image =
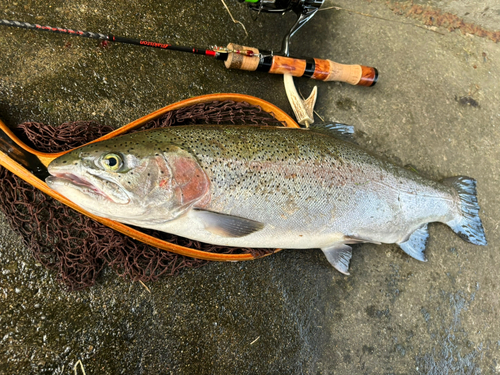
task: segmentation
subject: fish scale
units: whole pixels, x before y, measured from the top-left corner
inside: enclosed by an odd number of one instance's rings
[[[311,130],[255,126],[181,126],[140,132],[89,145],[58,158],[49,167],[48,184],[90,212],[129,224],[147,227],[218,245],[250,247],[321,248],[331,263],[341,272],[347,273],[351,250],[348,244],[363,242],[396,243],[405,251],[417,259],[423,260],[429,222],[444,222],[467,241],[482,245],[486,244],[475,193],[475,180],[465,177],[458,177],[442,183],[426,179],[415,173],[375,157],[359,148],[332,135]],[[70,180],[78,181],[88,180],[102,196],[108,194],[109,202],[100,197],[99,205]],[[102,158],[111,153],[118,156],[123,164],[118,171],[105,170],[101,162]],[[129,204],[113,204],[113,194],[118,190],[129,197]]]

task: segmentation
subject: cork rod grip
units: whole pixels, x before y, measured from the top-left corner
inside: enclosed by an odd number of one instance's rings
[[[227,46],[229,51],[238,51],[230,53],[224,65],[228,68],[252,71],[263,71],[275,74],[290,74],[297,77],[305,77],[325,81],[334,81],[345,82],[353,85],[372,86],[377,82],[378,76],[378,72],[376,68],[359,65],[346,65],[323,59],[303,59],[274,55],[259,57],[259,50],[254,48],[237,45],[231,43]]]
[[[378,76],[378,72],[376,68],[359,65],[348,65],[342,64],[329,60],[314,59],[316,63],[315,66],[316,68],[312,78],[327,81],[336,81],[345,82],[353,85],[372,86],[377,82]]]

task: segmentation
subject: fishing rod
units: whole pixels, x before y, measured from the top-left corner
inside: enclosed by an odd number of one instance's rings
[[[359,65],[347,65],[324,59],[312,58],[297,58],[289,56],[289,44],[291,36],[316,13],[324,0],[238,0],[242,2],[247,2],[253,11],[274,13],[292,11],[298,15],[298,19],[283,41],[281,52],[265,51],[232,43],[225,47],[197,48],[123,37],[59,27],[55,27],[5,19],[0,19],[0,26],[6,26],[41,31],[45,31],[112,42],[123,43],[208,56],[223,61],[227,69],[237,69],[251,71],[260,71],[275,74],[290,74],[296,77],[305,77],[317,80],[346,82],[353,85],[372,86],[377,82],[378,72],[376,68]]]

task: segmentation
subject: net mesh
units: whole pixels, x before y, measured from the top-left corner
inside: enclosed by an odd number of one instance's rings
[[[39,191],[4,168],[0,166],[0,207],[13,230],[20,234],[26,246],[30,248],[35,259],[45,267],[56,272],[58,279],[70,290],[78,290],[94,285],[99,275],[105,267],[109,267],[122,277],[135,281],[150,282],[168,275],[176,275],[183,268],[194,268],[203,266],[207,261],[190,258],[158,249],[132,239],[101,224],[71,209]],[[242,102],[226,101],[216,101],[208,103],[202,103],[172,111],[146,124],[136,131],[169,126],[198,124],[227,124],[282,125],[272,114],[264,111],[259,107]],[[111,127],[92,122],[77,121],[65,123],[57,127],[33,122],[28,122],[18,125],[15,130],[17,135],[35,149],[45,152],[58,152],[77,147],[95,139],[113,130]],[[161,232],[141,229],[141,231],[172,243],[204,251],[232,254],[250,253],[255,256],[261,256],[273,252],[275,249],[250,249],[221,247],[195,241]]]

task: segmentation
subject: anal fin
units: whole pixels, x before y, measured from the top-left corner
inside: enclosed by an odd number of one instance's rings
[[[201,209],[194,209],[192,212],[195,217],[202,222],[206,230],[214,234],[224,237],[242,237],[263,229],[264,224],[260,222],[245,218]]]
[[[323,251],[327,259],[332,265],[334,267],[340,272],[346,275],[349,275],[348,268],[349,270],[349,263],[352,256],[352,249],[350,246],[343,244],[336,244],[330,247],[322,248],[322,252]]]
[[[399,243],[399,245],[407,254],[416,259],[420,261],[427,261],[424,253],[429,235],[428,231],[427,224],[425,224],[413,232],[410,236],[405,242]]]

